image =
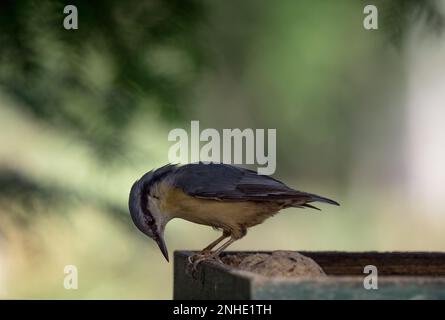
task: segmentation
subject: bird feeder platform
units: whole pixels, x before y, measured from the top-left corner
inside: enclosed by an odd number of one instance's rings
[[[279,299],[445,299],[445,253],[417,252],[299,252],[302,256],[312,259],[326,274],[317,275],[317,271],[307,276],[292,276],[292,268],[288,270],[286,274],[277,276],[268,273],[267,268],[261,270],[262,275],[252,271],[245,271],[237,256],[246,257],[257,255],[263,257],[270,255],[269,260],[274,265],[274,255],[270,252],[225,252],[222,256],[223,262],[231,261],[231,263],[221,263],[210,261],[200,263],[193,275],[187,258],[195,253],[190,251],[176,251],[174,257],[174,299],[240,299],[244,300]],[[303,263],[292,258],[295,266]],[[369,278],[376,271],[377,278]],[[260,260],[256,265],[262,265]]]

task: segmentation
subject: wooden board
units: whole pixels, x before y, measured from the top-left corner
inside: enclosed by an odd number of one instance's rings
[[[194,278],[186,272],[187,264],[187,258],[194,252],[184,251],[176,251],[174,258],[174,299],[326,299],[445,299],[445,253],[421,252],[300,252],[316,261],[324,270],[328,276],[326,279],[265,278],[231,268],[227,266],[210,262],[205,262],[200,265]],[[368,290],[364,288],[363,281],[366,274],[362,271],[366,265],[374,265],[379,269],[378,290]],[[235,252],[229,252],[225,254],[235,254]]]

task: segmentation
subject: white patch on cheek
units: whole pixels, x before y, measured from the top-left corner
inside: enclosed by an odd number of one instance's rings
[[[157,224],[159,229],[161,229],[162,232],[164,228],[166,223],[170,220],[168,215],[166,215],[166,213],[160,211],[159,204],[159,200],[151,197],[149,197],[148,206],[149,206],[149,210],[153,216]]]

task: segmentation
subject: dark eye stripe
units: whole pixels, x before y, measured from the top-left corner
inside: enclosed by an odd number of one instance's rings
[[[154,219],[149,218],[148,216],[144,216],[145,222],[150,226],[154,224],[155,223]]]
[[[145,216],[144,218],[146,223],[148,226],[152,231],[153,236],[156,237],[153,239],[157,239],[158,237],[156,228],[155,221],[153,218],[149,218],[149,216]]]

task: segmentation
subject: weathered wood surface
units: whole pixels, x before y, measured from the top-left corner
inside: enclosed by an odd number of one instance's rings
[[[346,252],[300,252],[316,261],[328,275],[328,279],[284,279],[259,277],[253,274],[237,270],[224,265],[207,262],[201,263],[194,278],[186,272],[187,262],[187,257],[194,253],[187,251],[176,251],[174,261],[174,299],[181,299],[445,299],[445,253],[411,252],[394,252],[384,253],[374,252],[352,253]],[[364,276],[363,270],[366,265],[374,265],[379,269],[378,290],[366,290],[363,285]],[[225,254],[235,254],[230,252]]]
[[[363,268],[367,265],[374,265],[378,267],[379,275],[392,276],[445,276],[445,253],[429,252],[330,252],[299,252],[302,254],[315,260],[323,269],[329,275],[363,275]]]

